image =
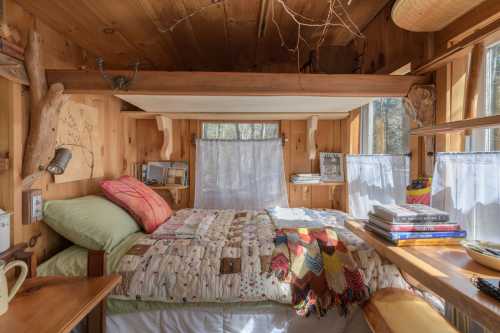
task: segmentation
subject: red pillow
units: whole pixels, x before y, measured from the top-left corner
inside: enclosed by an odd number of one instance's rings
[[[129,176],[123,176],[116,180],[106,180],[99,183],[106,197],[111,201],[128,211],[143,228],[146,233],[152,233],[157,227],[166,222],[168,218],[172,215],[172,210],[162,197],[153,190],[141,182],[134,178]]]

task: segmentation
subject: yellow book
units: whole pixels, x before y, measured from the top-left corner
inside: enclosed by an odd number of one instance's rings
[[[431,239],[410,239],[394,241],[392,242],[397,246],[437,246],[456,245],[460,245],[460,242],[464,239],[462,238],[433,238]]]

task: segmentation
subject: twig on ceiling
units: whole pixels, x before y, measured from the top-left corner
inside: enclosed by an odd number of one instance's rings
[[[364,36],[352,19],[340,0],[328,0],[328,11],[326,19],[322,21],[318,21],[312,18],[304,16],[291,8],[286,4],[284,0],[272,0],[271,5],[271,17],[272,21],[275,26],[281,41],[281,46],[286,48],[289,52],[297,54],[297,68],[299,72],[301,68],[300,51],[300,45],[302,41],[310,50],[315,49],[319,57],[319,49],[325,42],[329,29],[333,27],[339,27],[347,29],[352,35],[359,38],[363,38]],[[275,2],[279,3],[284,11],[287,13],[297,26],[297,36],[295,44],[293,47],[288,46],[285,40],[278,23],[275,18]],[[313,49],[302,34],[303,27],[308,28],[321,29],[321,35]]]
[[[360,38],[364,38],[364,36],[347,11],[341,0],[325,0],[328,4],[328,12],[325,20],[320,20],[306,16],[289,7],[284,0],[269,0],[271,3],[271,18],[272,22],[276,28],[280,40],[281,46],[285,48],[291,53],[297,54],[297,68],[299,72],[301,68],[300,51],[301,42],[311,50],[316,50],[319,57],[319,48],[324,44],[330,28],[335,27],[346,29],[354,36]],[[293,46],[288,46],[275,16],[275,1],[279,4],[284,11],[293,21],[297,26],[297,36]],[[162,29],[162,32],[173,32],[178,25],[188,20],[202,12],[214,6],[216,6],[231,0],[212,0],[212,2],[193,11],[177,20],[171,25]],[[313,47],[311,44],[303,35],[304,28],[315,29],[321,30],[320,36]],[[267,1],[264,2],[267,8]],[[350,1],[346,4],[350,5]],[[261,30],[258,34],[262,34]]]
[[[212,7],[217,6],[220,4],[225,2],[225,0],[221,0],[217,1],[213,1],[209,4],[201,7],[185,16],[182,17],[174,22],[173,24],[166,28],[164,32],[168,31],[173,32],[176,27],[183,22],[204,11]]]

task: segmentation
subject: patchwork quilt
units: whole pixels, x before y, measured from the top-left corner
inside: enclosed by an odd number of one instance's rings
[[[350,305],[365,300],[371,292],[384,287],[410,288],[395,266],[381,260],[377,253],[339,223],[335,222],[334,215],[323,213],[316,217],[326,219],[314,228],[288,227],[285,222],[278,229],[273,221],[278,217],[271,212],[193,209],[185,209],[177,212],[168,222],[161,225],[154,233],[145,235],[137,240],[120,262],[117,271],[122,277],[122,282],[115,289],[111,297],[122,299],[147,300],[176,303],[191,302],[242,302],[273,301],[293,305],[299,315],[306,316],[313,312],[320,316],[331,308],[336,308],[343,313],[347,312]]]

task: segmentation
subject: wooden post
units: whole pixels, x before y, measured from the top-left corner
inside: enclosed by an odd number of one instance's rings
[[[106,329],[106,299],[105,299],[100,303],[88,314],[87,319],[87,332],[90,333],[96,332],[105,333]],[[96,277],[100,277],[106,275],[106,257],[104,251],[100,251],[88,250],[87,267],[87,278]]]
[[[483,43],[479,43],[474,46],[471,53],[470,58],[468,70],[468,74],[466,86],[466,91],[464,105],[464,115],[463,119],[469,119],[476,118],[478,109],[479,97],[479,91],[481,72],[483,66],[484,60],[485,48]],[[471,130],[466,130],[466,134],[467,136],[471,135]]]
[[[24,154],[22,173],[23,178],[27,178],[35,180],[42,175],[41,171],[45,170],[55,151],[59,112],[69,97],[63,95],[64,87],[61,83],[54,83],[47,89],[47,82],[42,58],[40,36],[36,31],[30,30],[28,42],[25,53],[25,63],[30,82],[31,105],[30,110],[30,127],[26,146]]]
[[[317,115],[313,115],[308,119],[307,124],[307,150],[308,158],[313,161],[316,157],[317,150],[316,139],[316,135],[318,124],[318,117]]]

